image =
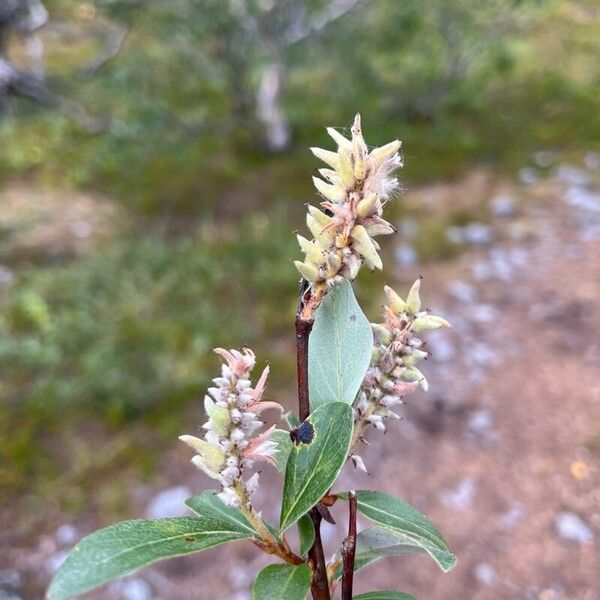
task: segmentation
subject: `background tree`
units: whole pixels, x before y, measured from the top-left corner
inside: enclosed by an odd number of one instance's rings
[[[47,22],[48,14],[45,6],[41,0],[5,0],[0,6],[0,111],[8,109],[8,98],[12,95],[24,96],[41,104],[50,104],[52,97],[44,82],[43,51],[43,44],[35,33]],[[25,39],[26,48],[31,60],[30,70],[26,70],[15,65],[8,56],[8,45],[12,34],[18,35]]]

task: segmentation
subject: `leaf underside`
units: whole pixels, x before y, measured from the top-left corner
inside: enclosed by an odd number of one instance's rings
[[[357,494],[357,509],[366,517],[398,536],[398,549],[408,546],[418,547],[431,556],[444,572],[451,570],[456,564],[456,557],[451,551],[445,539],[432,522],[416,509],[410,505],[386,493],[361,490]],[[348,498],[346,494],[339,494],[339,496]],[[392,548],[396,544],[389,544]]]
[[[279,429],[275,429],[269,438],[278,445],[278,449],[275,457],[277,469],[282,472],[285,472],[287,462],[292,445],[292,443],[289,432]]]
[[[357,571],[384,557],[413,554],[426,553],[421,544],[416,544],[412,539],[405,536],[385,527],[379,526],[367,528],[357,534],[356,543],[354,571]],[[342,565],[336,571],[335,578],[338,579],[342,577]]]
[[[315,531],[313,523],[309,515],[305,514],[297,521],[300,546],[300,552],[301,556],[305,556],[312,546],[315,538]]]
[[[357,302],[351,285],[347,280],[335,285],[325,298],[315,314],[315,321],[309,339],[309,391],[311,405],[315,408],[329,402],[340,401],[351,404],[355,399],[371,360],[373,342],[373,338],[370,324]]]

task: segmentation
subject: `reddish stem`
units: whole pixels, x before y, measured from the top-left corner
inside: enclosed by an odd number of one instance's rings
[[[353,582],[356,542],[356,523],[357,503],[356,492],[350,489],[348,497],[349,509],[348,534],[343,543],[342,548],[343,565],[342,586],[342,600],[352,600],[353,588]]]
[[[304,304],[303,298],[306,287],[302,287],[298,311],[295,322],[296,336],[297,358],[298,400],[300,421],[304,421],[310,415],[310,408],[308,382],[308,340],[314,321],[302,319],[300,315]],[[308,554],[313,571],[313,580],[311,586],[311,592],[313,600],[330,600],[329,584],[323,547],[320,532],[321,516],[315,507],[309,513],[315,532],[315,540]]]
[[[304,320],[297,316],[295,321],[296,333],[297,362],[298,395],[299,419],[302,423],[310,414],[310,409],[308,383],[308,343],[309,337],[313,324],[312,320],[308,321]]]

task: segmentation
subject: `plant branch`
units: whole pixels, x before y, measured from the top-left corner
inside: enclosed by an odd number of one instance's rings
[[[355,560],[356,538],[356,523],[357,501],[355,490],[350,490],[348,495],[349,509],[348,534],[343,543],[342,548],[343,564],[342,587],[342,600],[352,600],[354,567]]]
[[[313,600],[330,600],[330,594],[329,581],[326,566],[326,562],[322,542],[320,531],[320,526],[322,518],[316,507],[309,512],[315,531],[315,540],[308,554],[313,570],[313,580],[311,586],[311,592]]]
[[[313,324],[313,319],[302,319],[302,313],[306,295],[309,294],[307,282],[303,280],[301,284],[300,295],[295,323],[297,356],[298,401],[300,421],[304,421],[310,413],[310,408],[308,382],[308,343]],[[313,569],[313,578],[311,586],[311,593],[314,600],[330,600],[329,582],[320,531],[320,527],[322,518],[315,506],[309,513],[315,532],[314,542],[308,553],[309,559]]]
[[[308,340],[313,324],[312,320],[304,320],[298,315],[295,322],[296,330],[297,361],[298,393],[299,420],[303,421],[310,415],[310,409],[308,383]]]
[[[262,520],[251,508],[242,507],[241,510],[248,520],[262,537],[262,541],[254,540],[255,545],[268,554],[277,555],[283,560],[291,564],[296,565],[303,564],[305,561],[294,553],[283,538],[281,542],[275,539]]]

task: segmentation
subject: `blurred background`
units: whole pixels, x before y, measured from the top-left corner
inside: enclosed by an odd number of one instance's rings
[[[210,349],[249,344],[271,369],[269,396],[292,409],[295,402],[293,330],[298,275],[289,261],[300,254],[292,231],[304,231],[305,202],[319,202],[309,180],[317,165],[307,146],[332,147],[323,126],[346,128],[359,110],[367,143],[375,146],[398,137],[404,141],[403,193],[387,213],[400,232],[383,241],[385,274],[361,273],[355,289],[370,320],[378,320],[384,281],[402,293],[422,273],[425,302],[453,323],[454,329],[431,337],[430,393],[412,396],[386,437],[373,432],[363,456],[373,477],[345,471],[342,486],[383,489],[412,503],[436,521],[460,558],[458,568],[444,576],[424,557],[395,558],[372,565],[360,579],[359,591],[389,587],[429,598],[592,600],[600,598],[599,541],[600,367],[600,6],[591,1],[517,0],[170,0],[0,0],[0,599],[38,599],[66,552],[82,535],[118,519],[177,515],[185,498],[211,484],[189,464],[189,451],[176,440],[180,433],[194,433],[204,420],[201,398],[219,363]],[[255,572],[269,560],[241,543],[158,565],[89,595],[101,599],[247,599]],[[259,500],[272,520],[281,478],[265,466]],[[334,553],[336,539],[325,524],[326,553]]]

